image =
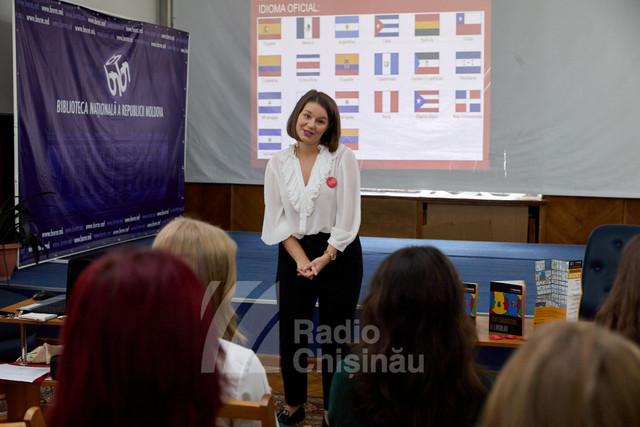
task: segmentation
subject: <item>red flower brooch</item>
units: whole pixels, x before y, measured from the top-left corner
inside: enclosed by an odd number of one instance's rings
[[[329,187],[332,188],[336,187],[337,183],[337,182],[336,178],[332,177],[328,177],[330,178],[327,178],[326,182]]]

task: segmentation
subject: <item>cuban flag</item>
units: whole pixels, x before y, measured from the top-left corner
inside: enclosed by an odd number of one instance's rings
[[[456,100],[455,101],[455,111],[459,113],[463,113],[467,112],[472,113],[481,113],[481,90],[456,90],[455,93]]]
[[[315,39],[319,38],[320,24],[320,17],[298,17],[297,20],[297,26],[296,39]]]
[[[258,129],[258,150],[281,150],[281,129]]]
[[[359,91],[335,91],[335,100],[338,107],[340,113],[359,113]]]
[[[345,145],[355,151],[358,150],[359,138],[359,129],[342,129],[340,138],[339,142]]]
[[[258,113],[263,114],[281,114],[281,92],[258,92]]]
[[[480,74],[482,67],[482,60],[480,51],[462,51],[460,52],[456,52],[456,74]]]
[[[456,13],[456,35],[482,35],[482,12],[466,12],[464,13]]]
[[[398,91],[375,91],[374,98],[374,111],[377,113],[398,113]]]
[[[399,53],[376,53],[374,57],[374,67],[375,75],[398,75],[398,63]]]
[[[424,74],[439,74],[440,70],[439,68],[440,64],[439,59],[439,52],[416,52],[414,65],[415,65],[415,75]]]
[[[320,76],[320,54],[297,54],[296,57],[296,76]]]
[[[359,16],[335,16],[335,38],[359,38]]]
[[[374,21],[374,37],[399,37],[399,15],[395,14],[396,15],[376,15]]]
[[[416,113],[429,112],[439,112],[439,90],[423,90],[419,91],[415,91],[414,104],[414,110]]]

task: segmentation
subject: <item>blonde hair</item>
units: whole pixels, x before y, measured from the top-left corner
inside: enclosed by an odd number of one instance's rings
[[[226,324],[218,325],[218,332],[223,339],[229,340],[244,341],[245,337],[238,329],[234,310],[231,306],[230,299],[235,293],[236,277],[236,244],[222,229],[202,221],[190,218],[177,218],[165,225],[154,240],[152,247],[166,250],[180,257],[196,274],[205,287],[209,287],[212,282],[218,285],[211,296],[212,307],[215,311],[217,319],[229,319]],[[223,303],[226,296],[228,303]]]
[[[594,323],[554,322],[537,330],[531,340],[520,347],[507,363],[500,374],[488,400],[483,426],[495,427],[519,425],[524,427],[577,425],[584,426],[603,426],[640,425],[640,349],[632,342],[622,336]]]

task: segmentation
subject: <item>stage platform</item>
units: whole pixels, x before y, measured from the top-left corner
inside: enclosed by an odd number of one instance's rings
[[[535,281],[535,260],[550,258],[569,260],[583,260],[585,245],[561,245],[410,239],[362,237],[364,265],[364,277],[360,299],[361,303],[368,291],[368,283],[376,268],[387,255],[403,247],[418,245],[432,245],[447,254],[457,269],[463,281],[478,283],[478,312],[487,313],[489,308],[489,281],[494,280],[524,280],[527,286],[525,307],[527,315],[532,316],[536,296]],[[276,287],[274,283],[277,259],[277,245],[267,246],[260,240],[260,233],[244,232],[228,232],[238,246],[237,260],[238,282],[234,303],[240,318],[240,325],[248,338],[248,343],[257,353],[278,354]],[[15,271],[9,284],[5,283],[3,288],[29,296],[41,289],[64,293],[66,285],[66,260],[61,259]],[[141,246],[149,246],[153,239],[147,238],[129,243]]]

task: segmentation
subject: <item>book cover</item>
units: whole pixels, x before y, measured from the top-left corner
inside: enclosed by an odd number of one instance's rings
[[[475,322],[477,310],[476,311],[477,297],[477,289],[478,285],[477,283],[463,282],[464,293],[465,301],[465,311]]]
[[[582,294],[581,280],[582,272],[582,260],[574,260],[570,261],[554,259],[536,260],[536,284],[537,294],[534,312],[534,328],[555,320],[578,321],[579,307]]]
[[[518,336],[524,336],[525,293],[526,287],[524,281],[490,281],[490,288],[489,332],[493,333]]]

